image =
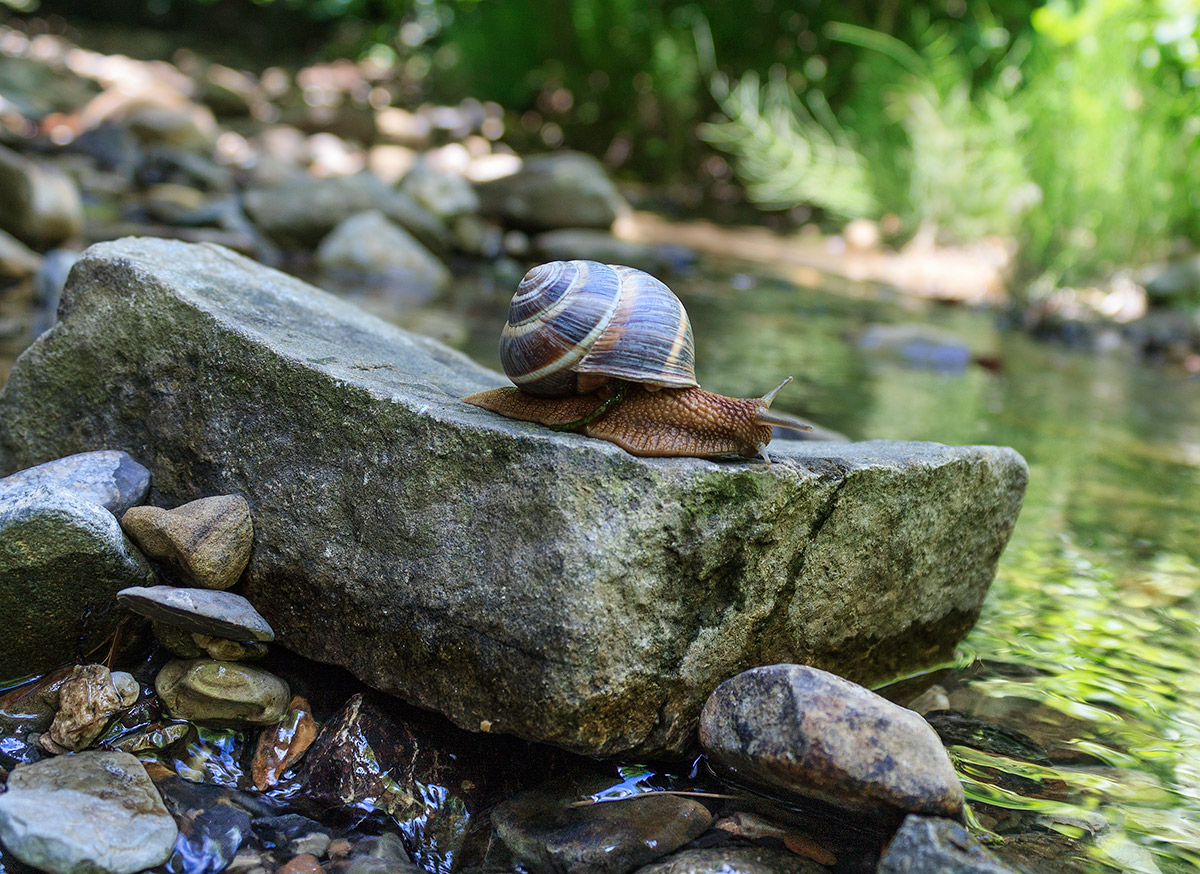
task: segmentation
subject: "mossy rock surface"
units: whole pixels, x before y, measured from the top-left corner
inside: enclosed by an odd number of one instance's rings
[[[495,416],[457,400],[506,380],[434,341],[406,333],[314,288],[213,245],[128,238],[88,249],[73,271],[57,326],[21,356],[0,399],[0,472],[87,449],[123,448],[153,472],[151,502],[168,507],[212,494],[242,494],[250,504],[256,535],[244,593],[274,628],[280,643],[313,658],[346,666],[372,685],[442,712],[466,728],[506,732],[592,754],[671,752],[691,744],[699,707],[719,682],[753,665],[804,662],[867,684],[944,659],[974,623],[1019,510],[1028,474],[1024,461],[1010,448],[891,442],[772,444],[777,463],[634,458],[613,445]]]

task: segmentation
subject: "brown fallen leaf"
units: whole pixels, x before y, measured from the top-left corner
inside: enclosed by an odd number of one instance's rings
[[[282,722],[263,731],[259,738],[252,764],[252,779],[256,788],[263,791],[275,785],[285,771],[298,761],[316,737],[318,727],[311,713],[311,707],[305,699],[294,695],[288,706],[288,712]]]

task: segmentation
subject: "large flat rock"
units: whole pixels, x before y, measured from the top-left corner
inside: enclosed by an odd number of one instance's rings
[[[459,397],[506,381],[450,349],[387,325],[320,291],[213,245],[129,239],[93,246],[78,262],[65,293],[60,322],[21,357],[0,397],[0,472],[87,449],[123,448],[153,472],[151,501],[168,506],[213,494],[241,494],[251,506],[256,536],[244,593],[275,629],[278,642],[310,657],[346,666],[370,684],[446,714],[465,728],[500,731],[595,754],[675,752],[690,744],[700,706],[717,683],[753,665],[804,662],[867,684],[942,659],[974,623],[1019,509],[1028,473],[1022,458],[1009,448],[912,443],[775,443],[776,464],[635,458],[610,444],[508,420],[458,402]]]

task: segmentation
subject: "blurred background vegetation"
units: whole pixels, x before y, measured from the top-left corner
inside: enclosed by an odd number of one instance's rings
[[[1192,0],[946,0],[686,2],[682,0],[198,0],[152,0],[144,4],[97,4],[90,0],[0,0],[15,11],[59,14],[74,24],[102,14],[106,24],[164,27],[206,38],[216,47],[233,34],[242,50],[279,58],[368,57],[402,69],[414,100],[496,100],[517,120],[505,136],[519,152],[565,146],[593,152],[628,178],[667,186],[698,182],[695,209],[744,198],[783,221],[876,219],[893,243],[924,234],[940,242],[966,242],[997,234],[1017,240],[1018,287],[1035,288],[1092,281],[1190,247],[1200,229],[1200,39],[1198,5]]]

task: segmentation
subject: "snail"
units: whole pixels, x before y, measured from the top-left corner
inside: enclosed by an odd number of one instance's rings
[[[812,427],[796,418],[768,410],[775,396],[791,377],[761,398],[730,398],[700,389],[694,375],[694,345],[690,322],[681,302],[660,280],[634,268],[588,261],[559,261],[536,266],[526,274],[512,300],[500,347],[502,367],[516,385],[472,394],[463,401],[503,415],[612,442],[634,455],[649,457],[683,456],[710,457],[732,455],[770,459],[766,452],[774,424],[807,431]]]

